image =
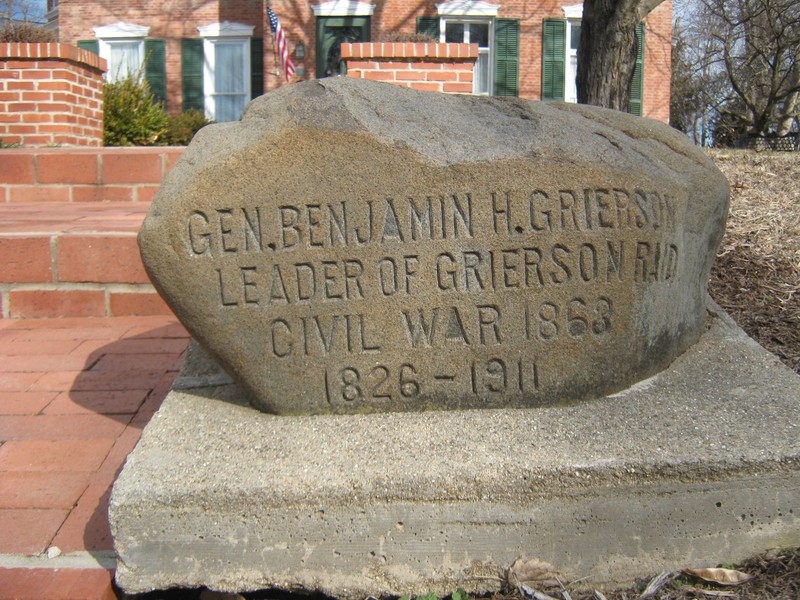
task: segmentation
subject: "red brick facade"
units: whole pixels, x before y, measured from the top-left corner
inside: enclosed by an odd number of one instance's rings
[[[360,43],[358,44],[342,44],[341,51],[342,57],[347,63],[347,76],[357,78],[387,82],[423,91],[433,91],[447,93],[471,93],[473,86],[473,71],[475,62],[478,56],[478,46],[474,44],[390,43]]]
[[[666,0],[650,14],[646,20],[646,37],[644,65],[645,76],[644,80],[643,115],[668,123],[669,119],[671,72],[671,55],[673,0]]]
[[[181,87],[181,37],[198,38],[197,27],[219,22],[228,21],[255,26],[254,37],[264,37],[264,90],[274,89],[286,83],[272,47],[268,24],[264,28],[266,8],[263,0],[223,0],[199,3],[188,0],[177,0],[167,3],[142,0],[116,3],[101,2],[97,0],[62,0],[59,4],[59,33],[61,41],[74,44],[79,40],[94,38],[93,27],[121,22],[150,26],[149,37],[167,39],[167,82],[170,111],[180,110],[182,94]],[[541,99],[543,18],[564,18],[562,6],[577,4],[581,0],[543,0],[534,6],[524,0],[505,0],[498,4],[497,18],[520,19],[519,96],[535,100]],[[669,99],[672,0],[666,0],[647,18],[643,111],[646,116],[664,121],[668,121]],[[317,18],[311,8],[318,3],[293,0],[272,0],[270,4],[279,17],[293,55],[300,41],[305,47],[305,57],[294,57],[295,64],[307,74],[294,80],[316,77]],[[412,34],[416,32],[417,18],[438,16],[436,0],[374,0],[374,11],[370,17],[371,41],[380,41],[388,34]]]
[[[93,54],[65,44],[36,44],[0,43],[0,140],[5,144],[21,144],[27,146],[63,145],[72,146],[101,146],[103,137],[103,122],[102,75],[105,69],[105,61]]]
[[[61,0],[58,4],[58,33],[60,42],[76,45],[79,40],[94,39],[94,27],[124,22],[150,27],[148,38],[166,39],[166,58],[168,111],[179,113],[182,105],[181,64],[181,38],[199,38],[197,27],[225,21],[254,25],[253,37],[263,37],[264,3],[259,0],[226,0],[199,2],[192,0],[177,0],[170,2],[150,0],[131,0],[123,2],[106,2],[98,0]]]

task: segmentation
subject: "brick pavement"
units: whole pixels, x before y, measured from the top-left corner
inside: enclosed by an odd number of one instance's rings
[[[107,516],[110,487],[145,426],[168,392],[188,345],[188,334],[172,316],[0,320],[0,599],[85,600],[116,598],[112,584],[114,557]]]

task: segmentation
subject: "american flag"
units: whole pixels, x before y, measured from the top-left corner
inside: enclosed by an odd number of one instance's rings
[[[281,66],[285,74],[287,80],[294,76],[295,72],[295,68],[290,57],[286,38],[277,16],[271,7],[267,6],[267,10],[273,36],[273,42],[275,51],[280,58]]]

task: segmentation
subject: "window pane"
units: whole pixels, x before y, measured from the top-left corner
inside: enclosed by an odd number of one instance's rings
[[[215,105],[215,111],[214,120],[218,122],[235,121],[240,119],[246,103],[244,95],[216,95],[214,99]]]
[[[475,65],[474,72],[475,83],[474,86],[474,93],[479,94],[490,94],[489,83],[489,60],[488,51],[485,52],[481,51]]]
[[[214,70],[215,86],[215,91],[217,94],[224,93],[237,93],[242,94],[245,92],[244,71],[244,45],[240,43],[226,44],[228,43],[217,43],[215,46],[215,66]]]
[[[569,58],[569,67],[565,74],[565,101],[574,103],[577,102],[577,86],[576,82],[577,68],[577,56],[573,54]]]
[[[465,43],[465,25],[462,23],[453,23],[447,22],[445,29],[445,42],[450,43]]]
[[[570,39],[570,50],[576,50],[578,49],[581,33],[581,23],[578,21],[571,21],[570,24],[571,28]]]
[[[482,48],[489,48],[489,25],[486,23],[474,23],[469,25],[469,43],[477,43]]]
[[[110,44],[109,43],[110,55],[108,78],[113,81],[121,80],[126,78],[130,75],[137,76],[140,66],[140,59],[139,48],[140,42],[115,42]]]

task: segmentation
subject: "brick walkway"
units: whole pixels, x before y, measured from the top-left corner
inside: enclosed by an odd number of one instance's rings
[[[112,584],[114,553],[107,517],[107,506],[111,485],[144,427],[161,403],[175,377],[188,343],[188,335],[172,316],[0,320],[0,599],[54,599],[87,600],[116,597]]]

